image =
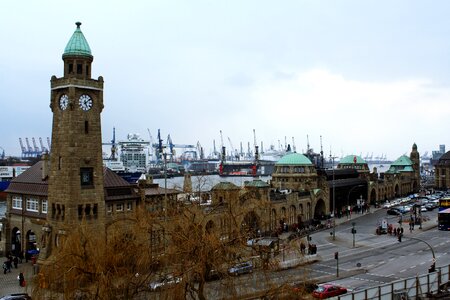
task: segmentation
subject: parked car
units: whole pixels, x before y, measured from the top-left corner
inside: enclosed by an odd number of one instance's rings
[[[1,297],[0,300],[32,300],[32,299],[28,294],[24,293],[14,293],[16,294],[12,294]]]
[[[175,276],[171,274],[169,274],[160,278],[155,281],[151,282],[149,286],[150,290],[154,291],[158,291],[163,289],[170,288],[174,286],[182,281],[182,278],[180,277]]]
[[[337,285],[331,284],[324,284],[319,286],[313,291],[312,295],[314,298],[325,299],[331,297],[333,297],[347,293],[347,289],[343,287]]]
[[[430,211],[434,210],[437,206],[435,203],[431,201],[432,202],[428,202],[426,205],[425,203],[425,208],[429,211]]]
[[[392,204],[388,201],[387,201],[383,204],[383,208],[387,208],[385,209],[390,208],[391,208],[393,204]]]
[[[245,262],[243,263],[239,263],[228,269],[228,273],[231,275],[233,275],[237,276],[242,274],[251,273],[253,272],[253,266],[251,262]]]
[[[388,209],[387,212],[388,215],[401,215],[403,214],[403,210],[402,210],[398,208],[392,207]]]

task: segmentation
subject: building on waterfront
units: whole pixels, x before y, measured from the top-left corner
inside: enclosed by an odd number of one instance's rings
[[[141,182],[136,186],[128,183],[102,165],[101,114],[103,108],[103,78],[91,79],[93,55],[78,23],[77,27],[63,54],[64,70],[63,77],[52,76],[50,106],[53,114],[52,135],[52,151],[50,155],[13,180],[7,191],[7,205],[6,249],[17,253],[39,247],[41,251],[40,259],[45,260],[60,243],[70,228],[83,222],[93,230],[101,232],[117,217],[134,211],[142,202],[149,211],[161,212],[164,208],[170,208],[170,214],[179,211],[178,192],[159,188],[150,182]],[[318,220],[325,220],[332,212],[337,213],[362,203],[358,199],[374,203],[415,192],[419,187],[417,148],[415,144],[410,157],[400,157],[385,174],[370,173],[366,162],[361,158],[353,155],[343,159],[336,168],[329,169],[317,168],[307,156],[297,153],[288,153],[276,162],[271,184],[256,180],[247,182],[242,188],[230,183],[220,183],[211,189],[211,203],[201,206],[205,215],[203,226],[204,230],[220,229],[224,236],[231,234],[227,231],[232,220],[254,235],[263,235],[312,224]]]
[[[450,151],[448,151],[440,157],[434,167],[435,167],[435,186],[437,189],[446,190],[450,188]]]

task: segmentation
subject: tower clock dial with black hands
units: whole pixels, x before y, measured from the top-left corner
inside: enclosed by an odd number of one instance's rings
[[[67,109],[69,103],[69,99],[67,95],[65,94],[64,94],[60,97],[59,102],[59,106],[61,110],[63,110]]]
[[[81,95],[79,99],[79,105],[82,110],[87,111],[91,109],[92,107],[92,98],[89,96],[85,94],[83,95]]]

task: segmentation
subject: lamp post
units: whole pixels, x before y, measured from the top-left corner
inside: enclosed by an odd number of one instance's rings
[[[335,216],[335,180],[334,163],[334,159],[336,158],[330,155],[330,159],[332,159],[332,182],[333,204],[333,224],[332,239],[335,240],[335,227],[336,223]]]
[[[430,244],[424,240],[414,237],[411,237],[410,236],[406,237],[406,238],[419,241],[425,243],[430,249],[432,253],[432,267],[434,270],[434,267],[436,263],[436,259],[434,250]]]
[[[351,230],[353,237],[353,248],[355,248],[355,237],[356,231],[355,227],[356,223],[354,222],[352,222],[352,230]]]

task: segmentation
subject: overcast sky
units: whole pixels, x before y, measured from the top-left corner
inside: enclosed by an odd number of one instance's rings
[[[111,141],[113,126],[118,140],[125,140],[127,133],[140,133],[144,139],[149,139],[148,128],[155,140],[159,128],[164,139],[170,134],[175,144],[196,144],[198,140],[208,154],[213,149],[213,139],[220,147],[220,129],[223,133],[225,146],[230,147],[228,136],[235,148],[253,141],[253,128],[259,145],[263,141],[264,146],[292,143],[293,137],[298,152],[305,150],[307,134],[312,148],[319,152],[322,135],[324,151],[339,156],[350,154],[386,154],[390,160],[410,151],[413,143],[417,143],[419,152],[437,150],[440,143],[449,145],[450,106],[450,1],[322,1],[318,0],[252,1],[121,1],[53,1],[0,1],[0,82],[1,116],[0,145],[8,155],[20,155],[19,137],[51,138],[50,77],[63,75],[62,53],[76,27],[75,21],[82,22],[81,29],[91,48],[94,59],[92,67],[93,79],[103,75],[105,82],[102,133],[104,142]]]

